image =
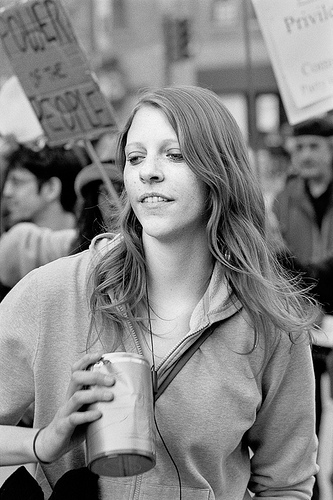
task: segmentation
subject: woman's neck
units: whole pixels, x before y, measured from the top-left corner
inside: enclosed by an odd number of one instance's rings
[[[212,273],[214,261],[207,244],[197,244],[188,246],[174,245],[172,247],[153,242],[145,245],[145,255],[147,264],[148,276],[148,291],[150,303],[153,311],[157,316],[161,316],[167,320],[183,314],[188,315],[193,309],[203,295],[208,285]]]
[[[214,260],[205,242],[197,241],[192,244],[183,245],[179,242],[173,245],[164,245],[155,240],[144,241],[145,256],[147,265],[148,278],[147,289],[150,321],[148,327],[151,337],[144,331],[142,345],[145,355],[149,360],[152,355],[147,346],[153,341],[155,355],[161,360],[188,332],[190,328],[190,320],[194,309],[206,291],[213,270]]]
[[[168,244],[164,244],[152,239],[144,241],[145,258],[147,265],[149,286],[155,290],[171,287],[172,289],[185,288],[190,284],[196,283],[201,284],[209,279],[212,271],[213,263],[213,258],[209,250],[207,242],[200,242],[196,241],[185,245],[180,242],[172,245]]]

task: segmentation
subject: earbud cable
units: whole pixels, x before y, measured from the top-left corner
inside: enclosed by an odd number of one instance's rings
[[[153,393],[155,398],[155,394],[156,396],[158,386],[157,379],[157,374],[155,362],[154,345],[152,329],[150,310],[150,305],[148,291],[148,287],[146,283],[147,308],[148,313],[149,333],[150,341],[151,345],[152,361],[152,365],[151,369],[152,373]],[[178,467],[169,450],[161,433],[156,419],[155,406],[155,401],[154,404],[154,421],[158,434],[167,453],[170,459],[173,464],[176,471],[177,476],[179,485],[179,500],[182,500],[182,487],[180,473]]]

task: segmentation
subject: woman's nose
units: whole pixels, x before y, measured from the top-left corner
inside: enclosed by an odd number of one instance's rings
[[[147,156],[140,166],[140,178],[143,182],[150,183],[157,182],[161,182],[164,178],[163,170],[161,165],[161,161],[155,157],[151,157]]]
[[[4,185],[2,193],[4,197],[10,197],[12,195],[13,189],[12,182],[10,180],[6,180]]]

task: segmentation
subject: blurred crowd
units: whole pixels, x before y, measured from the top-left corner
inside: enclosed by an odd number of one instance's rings
[[[105,231],[111,231],[116,221],[113,215],[113,209],[118,200],[114,200],[114,192],[120,196],[123,188],[122,173],[115,167],[115,139],[113,135],[104,134],[93,145],[100,161],[93,163],[83,145],[49,147],[45,145],[21,143],[13,136],[1,137],[0,159],[1,199],[0,275],[1,299],[25,275],[31,270],[57,258],[87,249],[94,236]],[[105,174],[112,184],[115,192],[109,190],[104,180]]]

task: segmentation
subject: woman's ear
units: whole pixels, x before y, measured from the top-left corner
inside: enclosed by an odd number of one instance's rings
[[[51,177],[49,180],[44,183],[43,184],[41,188],[41,193],[45,199],[49,202],[55,201],[56,200],[60,200],[61,193],[62,189],[62,185],[61,180],[57,177]]]

